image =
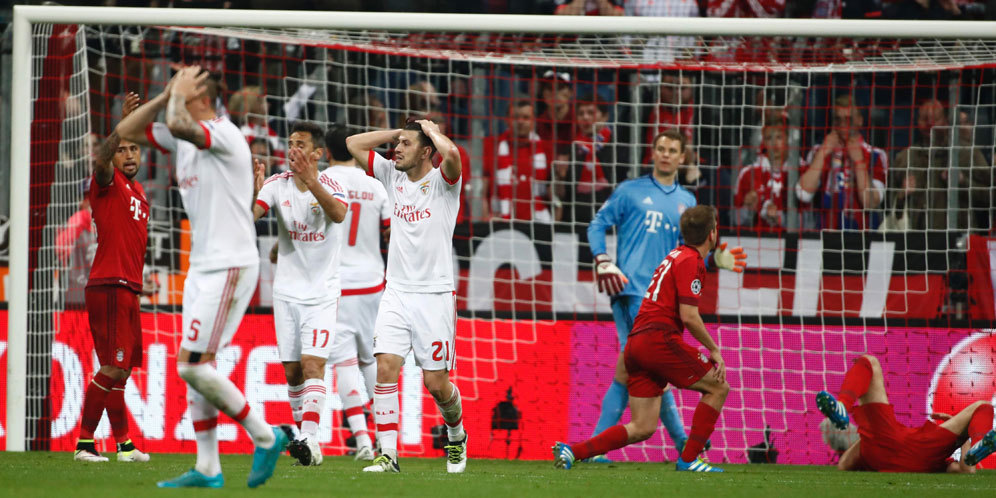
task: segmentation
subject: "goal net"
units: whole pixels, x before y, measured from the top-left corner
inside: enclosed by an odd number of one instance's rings
[[[678,130],[689,143],[677,181],[701,203],[718,207],[722,241],[745,247],[750,263],[744,275],[709,269],[699,308],[727,363],[731,391],[707,455],[712,461],[739,463],[777,458],[778,463],[823,464],[835,461],[834,445],[854,435],[822,431],[813,395],[824,388],[835,392],[854,357],[867,352],[879,357],[899,421],[919,426],[932,411],[954,413],[973,401],[996,396],[993,283],[996,279],[993,166],[996,107],[996,39],[952,34],[930,38],[828,36],[738,36],[661,32],[586,34],[565,21],[560,33],[471,30],[459,22],[433,32],[327,28],[268,28],[267,12],[246,13],[245,28],[172,25],[168,12],[143,25],[32,23],[30,112],[13,117],[13,126],[30,128],[29,160],[28,204],[13,206],[12,223],[28,224],[25,308],[10,306],[25,317],[24,360],[0,353],[0,363],[24,361],[25,378],[2,379],[24,387],[24,416],[9,412],[3,428],[22,423],[24,442],[31,449],[69,450],[75,443],[85,385],[97,367],[81,297],[96,239],[83,201],[95,146],[117,124],[125,91],[152,99],[179,66],[196,63],[220,74],[224,85],[217,108],[242,128],[254,152],[274,173],[286,170],[287,131],[295,121],[345,124],[357,132],[398,127],[411,117],[429,117],[461,147],[464,187],[454,241],[458,312],[455,380],[463,395],[466,426],[475,436],[471,457],[544,459],[553,440],[577,441],[591,436],[616,365],[618,341],[609,298],[597,292],[588,237],[589,223],[620,182],[653,172],[652,137],[665,130]],[[168,154],[146,146],[139,175],[151,205],[146,274],[154,293],[141,299],[146,365],[133,374],[126,391],[133,438],[146,452],[194,451],[193,432],[185,413],[185,386],[173,367],[180,338],[180,307],[191,237]],[[273,330],[270,250],[277,235],[274,218],[256,223],[262,272],[256,294],[232,345],[219,354],[218,364],[272,424],[291,421]],[[440,418],[411,361],[402,376],[401,454],[439,457]],[[648,441],[608,455],[615,460],[653,461],[676,458],[675,446],[662,430]],[[320,434],[327,454],[345,453],[350,443],[336,396],[331,396]],[[252,441],[231,421],[221,425],[222,452],[248,452]],[[639,223],[646,231],[677,230],[656,210],[642,207]],[[699,395],[684,390],[675,396],[687,430]],[[617,239],[610,230],[607,249],[614,257]],[[105,420],[96,437],[110,437]]]

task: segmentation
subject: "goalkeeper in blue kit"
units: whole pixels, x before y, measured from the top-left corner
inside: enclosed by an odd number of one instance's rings
[[[610,296],[613,315],[619,340],[619,352],[614,379],[603,398],[601,412],[593,436],[618,423],[628,403],[627,376],[622,354],[629,333],[655,269],[670,252],[681,244],[680,217],[685,210],[696,205],[696,198],[677,183],[677,171],[685,153],[686,140],[684,135],[674,130],[668,130],[654,137],[652,152],[653,173],[621,183],[599,210],[588,228],[588,237],[591,251],[595,259],[598,288]],[[660,418],[678,451],[682,450],[687,437],[672,391],[669,387],[663,394]],[[713,254],[713,264],[720,268],[742,273],[746,256],[739,247],[728,250],[722,243]],[[617,265],[607,253],[605,235],[611,226],[617,227]],[[608,461],[603,457],[597,457],[592,461]]]

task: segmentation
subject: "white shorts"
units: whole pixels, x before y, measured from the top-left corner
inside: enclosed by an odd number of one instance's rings
[[[374,362],[373,351],[373,333],[378,310],[383,291],[379,291],[374,293],[354,295],[343,295],[340,299],[340,306],[344,311],[339,314],[336,326],[335,341],[329,359],[330,363],[337,364],[356,358],[360,364],[366,365]]]
[[[249,266],[218,270],[202,271],[190,268],[184,283],[182,313],[182,335],[181,348],[192,352],[203,353],[216,353],[230,343],[236,332],[257,285],[259,270],[257,263]]]
[[[303,354],[327,359],[335,342],[338,299],[315,304],[306,304],[291,302],[275,297],[273,301],[273,311],[279,359],[283,362],[299,362]]]
[[[377,315],[374,336],[374,354],[389,353],[404,358],[413,351],[416,365],[425,370],[452,370],[455,363],[455,296],[453,292],[435,293],[412,293],[395,290],[388,288],[384,292]]]

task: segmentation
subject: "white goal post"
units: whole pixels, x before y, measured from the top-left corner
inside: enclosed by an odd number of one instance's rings
[[[390,31],[437,32],[540,33],[574,35],[627,35],[737,37],[824,37],[893,39],[996,40],[996,22],[953,22],[931,21],[746,19],[615,17],[559,17],[535,16],[281,11],[224,10],[29,6],[14,6],[13,28],[12,105],[10,110],[11,138],[10,228],[9,232],[10,276],[6,294],[9,300],[6,385],[7,418],[2,425],[6,432],[6,451],[26,451],[26,384],[18,381],[27,375],[27,350],[29,269],[30,155],[32,100],[32,25],[42,23],[174,26],[179,27],[212,27],[381,31],[388,27]]]

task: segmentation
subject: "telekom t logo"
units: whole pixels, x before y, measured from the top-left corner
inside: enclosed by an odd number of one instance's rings
[[[135,197],[131,197],[130,210],[133,214],[133,219],[138,220],[142,218],[147,216],[147,214],[142,212],[141,207],[141,201]]]
[[[647,228],[648,233],[657,233],[657,229],[661,226],[663,217],[663,213],[659,211],[648,210],[645,214],[645,219],[643,223]]]

